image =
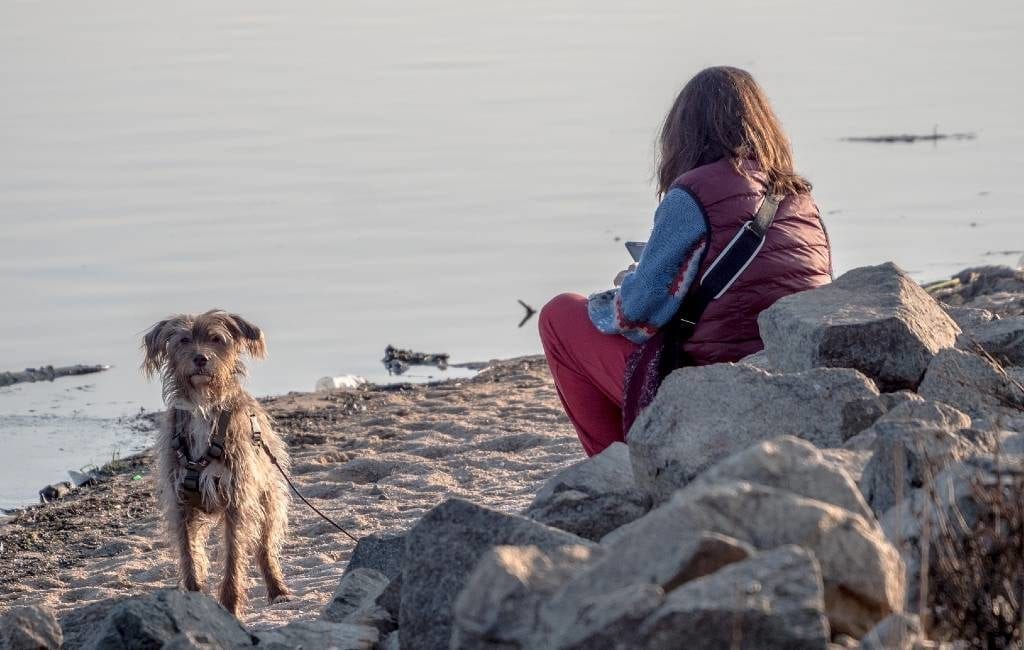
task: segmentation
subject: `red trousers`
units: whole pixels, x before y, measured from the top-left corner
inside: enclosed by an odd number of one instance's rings
[[[561,294],[552,299],[540,312],[539,323],[540,337],[558,394],[567,413],[588,456],[597,454],[615,441],[624,441],[622,426],[623,389],[627,359],[638,346],[619,335],[605,335],[594,327],[589,318],[586,297],[574,294]]]

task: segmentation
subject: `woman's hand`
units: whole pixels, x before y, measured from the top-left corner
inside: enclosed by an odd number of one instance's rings
[[[613,286],[617,287],[621,286],[623,280],[627,275],[631,273],[637,268],[637,264],[633,263],[628,268],[621,271],[617,274],[613,282]]]

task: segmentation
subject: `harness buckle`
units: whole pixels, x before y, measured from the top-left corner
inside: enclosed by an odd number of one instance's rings
[[[252,433],[252,441],[255,446],[259,446],[262,442],[261,428],[256,414],[250,412],[249,416]]]
[[[209,457],[216,459],[222,458],[224,453],[224,449],[222,445],[215,441],[211,439],[208,446],[207,452],[206,452]]]

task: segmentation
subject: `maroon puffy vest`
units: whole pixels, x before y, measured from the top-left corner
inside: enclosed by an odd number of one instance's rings
[[[684,346],[684,350],[697,365],[736,361],[763,349],[756,317],[781,297],[827,284],[831,281],[832,267],[830,245],[816,205],[809,194],[785,196],[767,233],[763,248],[734,284],[718,299],[711,302],[701,317],[694,333]],[[680,176],[672,186],[688,190],[703,208],[711,238],[701,266],[699,279],[746,221],[751,220],[766,192],[766,179],[755,163],[746,160],[741,163],[748,176],[738,173],[728,158],[694,169]]]

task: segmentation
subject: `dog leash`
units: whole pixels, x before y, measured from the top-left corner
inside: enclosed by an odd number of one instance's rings
[[[255,414],[250,413],[249,415],[254,444],[260,445],[274,466],[278,469],[288,485],[298,498],[321,517],[335,528],[341,532],[354,542],[358,543],[359,540],[339,525],[306,499],[299,491],[262,438],[258,419]]]

